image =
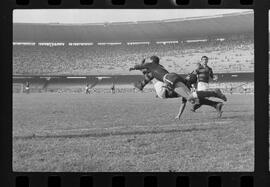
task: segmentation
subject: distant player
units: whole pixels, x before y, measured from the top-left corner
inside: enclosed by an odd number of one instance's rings
[[[230,91],[231,96],[233,92],[233,88],[231,86]]]
[[[247,94],[247,90],[249,90],[245,87],[243,87],[244,93],[245,94]]]
[[[114,94],[115,94],[115,85],[113,81],[111,88],[111,93]]]
[[[91,94],[91,91],[90,93],[91,89],[94,93],[95,91],[94,87],[97,85],[100,80],[98,79],[97,79],[93,82],[94,83],[90,85],[89,83],[86,84],[85,91],[86,94]]]
[[[86,94],[90,94],[90,90],[89,83],[87,83],[85,88],[85,92]]]
[[[28,81],[27,81],[25,85],[25,93],[28,94],[30,93],[30,85]]]
[[[231,83],[230,86],[229,91],[232,96],[233,91],[233,87]]]

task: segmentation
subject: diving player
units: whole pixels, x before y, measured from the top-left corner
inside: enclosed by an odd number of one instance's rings
[[[140,70],[143,72],[145,78],[143,81],[137,82],[134,86],[140,90],[142,90],[144,86],[152,80],[154,87],[158,97],[161,98],[172,98],[179,97],[181,96],[172,89],[170,89],[166,88],[166,83],[160,81],[154,78],[152,72],[148,72],[148,71],[149,70],[145,69]],[[208,105],[213,107],[217,110],[218,114],[218,117],[221,117],[222,112],[221,110],[223,105],[221,102],[217,102],[202,98],[198,98],[198,104],[201,105]],[[195,84],[197,80],[195,75],[193,74],[189,74],[185,79],[184,81],[185,85],[189,89],[191,88],[193,84]],[[182,99],[182,104],[180,107],[179,112],[176,117],[176,118],[180,119],[182,113],[185,107],[187,99],[184,96]],[[145,62],[145,59],[141,62],[142,66]]]
[[[227,100],[225,95],[223,95],[219,89],[217,89],[213,91],[197,91],[192,93],[188,87],[186,85],[186,80],[179,75],[175,73],[169,73],[163,66],[159,64],[159,58],[156,56],[151,56],[150,58],[151,62],[136,65],[132,68],[129,69],[130,71],[135,70],[141,70],[146,69],[153,77],[159,81],[164,82],[166,85],[167,89],[172,90],[173,90],[180,95],[185,98],[192,103],[199,99],[207,97],[214,97],[219,98],[225,101]]]

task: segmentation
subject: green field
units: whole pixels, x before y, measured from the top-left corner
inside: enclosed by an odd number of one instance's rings
[[[189,172],[204,171],[254,171],[254,95],[228,95],[228,101],[224,106],[224,112],[221,119],[216,119],[216,111],[210,107],[204,106],[195,113],[191,113],[189,104],[180,121],[174,119],[179,104],[179,99],[173,99],[163,100],[155,98],[153,93],[103,94],[96,93],[91,95],[62,93],[37,93],[35,94],[13,94],[13,171],[82,172],[111,172],[115,171],[122,172],[154,172],[159,171],[166,172],[170,171],[174,172],[185,171]]]

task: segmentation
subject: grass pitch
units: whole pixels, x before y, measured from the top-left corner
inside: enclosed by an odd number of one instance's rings
[[[217,119],[215,109],[203,105],[196,113],[191,112],[189,103],[180,121],[174,119],[179,106],[179,99],[171,99],[163,100],[155,98],[153,93],[101,94],[87,95],[83,94],[53,93],[38,93],[36,94],[13,94],[13,171],[58,172],[144,172],[167,172],[232,171],[254,171],[254,95],[227,95],[228,99],[223,108],[224,112],[221,119]]]

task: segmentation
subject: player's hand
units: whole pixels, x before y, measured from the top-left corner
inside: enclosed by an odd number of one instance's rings
[[[213,78],[214,81],[217,81],[218,80],[218,76],[216,75],[214,75]]]

